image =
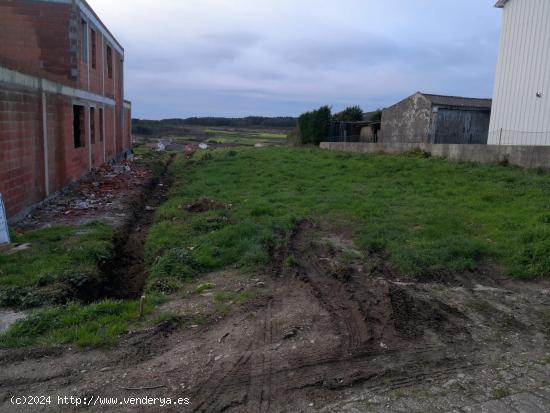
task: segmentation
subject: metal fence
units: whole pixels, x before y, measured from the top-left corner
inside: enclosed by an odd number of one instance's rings
[[[372,126],[373,123],[361,122],[332,121],[330,125],[329,135],[324,140],[328,142],[342,142],[344,143],[361,142],[361,132],[362,128]],[[369,142],[373,143],[377,142],[377,135],[378,129],[374,128]]]
[[[514,145],[537,146],[550,146],[550,131],[546,132],[534,132],[520,131],[500,129],[501,130],[490,131],[489,133],[488,144],[495,145]]]

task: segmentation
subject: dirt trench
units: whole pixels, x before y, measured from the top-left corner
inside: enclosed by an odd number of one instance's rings
[[[172,179],[169,173],[169,168],[173,160],[173,155],[164,166],[162,172],[157,176],[153,177],[142,193],[133,202],[131,206],[131,212],[127,221],[117,232],[115,239],[114,254],[101,265],[102,279],[102,284],[98,290],[98,295],[95,299],[101,298],[132,299],[140,297],[143,291],[147,278],[144,250],[145,242],[154,217],[155,210],[166,200],[168,192],[172,183]]]

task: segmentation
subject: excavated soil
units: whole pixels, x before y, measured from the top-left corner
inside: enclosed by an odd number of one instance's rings
[[[165,165],[161,174],[153,179],[142,193],[138,200],[134,203],[132,211],[124,226],[119,230],[115,242],[115,252],[111,258],[103,264],[102,269],[104,276],[104,284],[101,289],[101,297],[106,297],[122,299],[130,299],[139,297],[142,293],[147,277],[145,265],[144,248],[149,229],[153,222],[154,212],[166,199],[172,180],[167,171],[173,159],[173,156]]]
[[[196,282],[212,284],[213,290],[197,293],[194,286],[159,309],[159,313],[169,312],[173,317],[156,327],[139,329],[127,335],[116,349],[100,351],[77,351],[65,348],[55,351],[0,351],[0,411],[29,411],[9,404],[9,398],[15,394],[40,394],[114,397],[189,397],[190,406],[140,406],[138,411],[248,412],[373,411],[363,396],[395,394],[406,391],[411,401],[403,411],[447,411],[499,396],[491,389],[511,374],[522,375],[534,366],[541,381],[549,370],[543,368],[549,355],[548,336],[550,329],[550,285],[547,281],[519,282],[491,273],[454,274],[447,279],[414,280],[383,273],[384,265],[372,265],[379,257],[363,256],[344,233],[303,220],[295,229],[286,250],[296,264],[292,269],[267,270],[263,273],[245,274],[233,269],[210,274]],[[238,292],[249,289],[257,291],[253,299],[241,304],[230,302],[231,312],[223,317],[216,313],[213,297],[216,292]],[[426,387],[440,389],[455,386],[436,401],[427,393],[414,390]],[[90,408],[97,411],[130,412],[139,408],[117,405]],[[56,406],[41,406],[42,411],[63,411],[72,409]],[[374,411],[394,411],[388,403]]]

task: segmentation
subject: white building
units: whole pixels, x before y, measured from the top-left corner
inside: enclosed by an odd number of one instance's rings
[[[499,0],[495,7],[503,8],[503,20],[490,126],[488,144],[527,145],[550,145],[550,0]]]

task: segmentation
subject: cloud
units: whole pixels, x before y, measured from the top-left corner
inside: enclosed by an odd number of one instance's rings
[[[339,109],[347,105],[359,104],[366,110],[391,104],[419,90],[435,93],[486,97],[492,94],[501,13],[492,7],[495,0],[465,0],[458,2],[447,0],[385,0],[340,0],[337,4],[315,0],[157,0],[153,3],[139,0],[88,0],[126,49],[126,93],[134,103],[134,116],[155,118],[212,115],[237,116],[252,114],[265,115],[294,115],[322,104],[329,104]]]

